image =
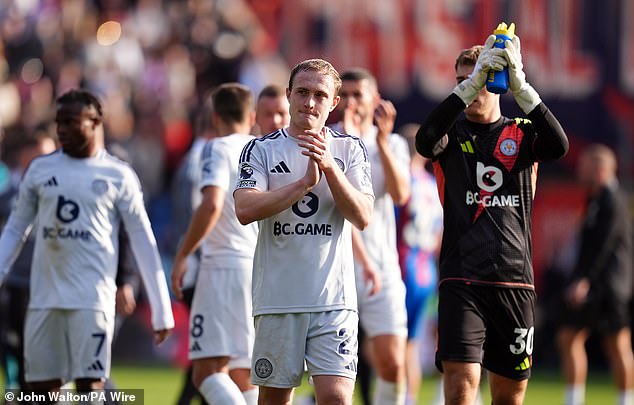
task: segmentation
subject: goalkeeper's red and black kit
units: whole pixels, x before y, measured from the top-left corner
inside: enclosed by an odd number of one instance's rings
[[[438,361],[448,360],[483,363],[490,371],[515,379],[526,379],[530,373],[534,317],[534,295],[532,261],[531,219],[537,176],[538,162],[558,159],[567,153],[568,143],[564,130],[543,102],[528,114],[528,119],[511,119],[504,117],[490,124],[478,124],[459,117],[466,104],[453,93],[433,111],[417,133],[416,146],[418,152],[433,161],[440,198],[444,209],[444,228],[439,267],[439,281],[440,285]],[[486,355],[481,357],[482,347]]]

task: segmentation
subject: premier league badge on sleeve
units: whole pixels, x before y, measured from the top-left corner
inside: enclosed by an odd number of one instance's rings
[[[253,174],[253,168],[247,163],[242,163],[242,164],[240,168],[240,179],[244,180],[245,179],[249,179]]]
[[[372,183],[371,178],[371,169],[369,164],[364,164],[362,168],[363,172],[363,176],[361,180],[361,184],[366,187],[371,186]]]
[[[247,162],[243,162],[240,166],[239,173],[239,178],[237,186],[239,188],[255,188],[256,182],[252,177],[254,172],[253,168]]]

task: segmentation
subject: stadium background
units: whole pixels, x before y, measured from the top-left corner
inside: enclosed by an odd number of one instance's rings
[[[141,178],[151,218],[168,269],[177,235],[171,233],[169,191],[172,176],[197,130],[196,117],[209,88],[226,81],[241,81],[256,93],[269,82],[286,85],[289,69],[302,58],[321,57],[329,60],[340,70],[353,66],[366,66],[377,76],[383,96],[393,101],[398,111],[397,126],[420,121],[454,86],[453,60],[460,49],[482,42],[500,21],[514,21],[521,39],[526,75],[561,122],[571,141],[570,153],[563,161],[541,166],[533,227],[537,289],[540,295],[541,331],[535,353],[538,367],[556,368],[556,355],[548,329],[553,326],[549,307],[562,275],[569,268],[582,196],[573,179],[577,154],[586,143],[601,141],[614,148],[620,158],[620,178],[626,189],[632,191],[634,168],[634,2],[627,0],[434,0],[195,0],[183,1],[137,0],[0,0],[0,123],[6,132],[30,131],[50,124],[54,96],[71,87],[82,85],[98,93],[105,103],[108,142],[124,149]],[[175,302],[179,328],[175,337],[157,351],[149,345],[146,308],[142,306],[126,325],[116,347],[115,360],[184,363],[186,355],[186,312]],[[501,98],[505,115],[520,115],[510,95]],[[591,363],[600,370],[605,366],[600,355],[591,350]],[[11,160],[10,150],[2,150],[3,160]]]

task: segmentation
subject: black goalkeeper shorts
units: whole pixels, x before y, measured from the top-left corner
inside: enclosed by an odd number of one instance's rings
[[[489,371],[514,380],[523,380],[529,378],[532,364],[534,329],[534,317],[535,294],[534,290],[504,288],[449,282],[441,284],[439,290],[438,319],[438,339],[436,357],[436,365],[442,373],[442,361],[451,361],[471,363],[481,363],[483,367]]]

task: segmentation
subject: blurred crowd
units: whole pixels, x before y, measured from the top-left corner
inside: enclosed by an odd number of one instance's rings
[[[70,88],[83,87],[97,94],[104,104],[107,143],[125,155],[139,175],[148,205],[152,212],[153,203],[165,195],[174,172],[197,132],[206,124],[196,119],[207,93],[218,84],[229,81],[240,81],[248,85],[255,94],[268,83],[284,84],[281,80],[287,78],[287,66],[270,55],[268,42],[249,6],[241,0],[201,0],[177,1],[143,0],[132,1],[118,0],[0,0],[0,124],[8,139],[37,130],[55,131],[52,125],[54,98]],[[4,142],[2,161],[8,162],[12,153],[10,142]]]

